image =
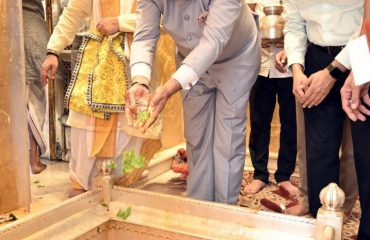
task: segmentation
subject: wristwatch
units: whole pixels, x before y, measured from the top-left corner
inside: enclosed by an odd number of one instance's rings
[[[329,73],[334,79],[342,81],[341,80],[345,81],[344,80],[348,77],[350,71],[348,70],[347,70],[344,72],[342,71],[338,68],[332,65],[332,63],[330,63],[326,68],[329,72]]]
[[[53,55],[57,57],[59,59],[60,56],[59,53],[53,50],[49,49],[47,49],[47,51],[46,55]]]

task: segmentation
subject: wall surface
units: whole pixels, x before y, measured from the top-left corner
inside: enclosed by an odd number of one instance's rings
[[[26,90],[26,86],[24,60],[23,25],[21,0],[1,0],[0,3],[0,213],[7,212],[22,207],[28,207],[30,202],[30,182],[29,177],[28,142],[27,119]]]

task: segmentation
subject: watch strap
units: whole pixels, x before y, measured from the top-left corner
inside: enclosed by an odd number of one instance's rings
[[[326,68],[329,72],[330,75],[335,79],[339,81],[345,81],[345,80],[348,76],[350,71],[348,70],[344,72],[342,71],[338,68],[334,66],[330,63]]]

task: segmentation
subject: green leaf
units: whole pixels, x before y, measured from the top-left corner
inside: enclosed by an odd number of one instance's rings
[[[114,160],[110,160],[110,162],[109,160],[106,166],[108,168],[106,169],[113,170],[117,168],[117,162]]]
[[[125,210],[119,209],[119,210],[116,215],[117,217],[122,219],[125,220],[131,215],[131,206],[130,206]]]
[[[150,112],[148,111],[143,111],[137,114],[137,120],[139,123],[143,123],[147,121],[150,117]]]
[[[141,155],[136,155],[133,149],[129,150],[131,151],[127,151],[123,152],[122,163],[122,175],[124,175],[134,170],[134,169],[141,168],[145,166],[145,161],[144,157],[140,156]]]

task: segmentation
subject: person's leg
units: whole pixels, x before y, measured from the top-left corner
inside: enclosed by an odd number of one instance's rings
[[[29,129],[29,135],[30,147],[29,158],[31,170],[33,174],[38,174],[42,172],[46,167],[46,165],[41,162],[39,155],[39,153],[36,140],[35,139],[30,128]]]
[[[214,155],[213,151],[214,141],[214,113],[216,98],[215,89],[207,87],[201,80],[188,91],[182,91],[184,118],[184,130],[187,146],[187,157],[189,170],[189,174],[187,186],[187,196],[195,199],[213,201],[215,200],[214,179]]]
[[[344,114],[341,108],[339,89],[339,86],[333,86],[337,89],[332,90],[324,101],[319,105],[310,109],[304,109],[306,132],[307,166],[307,171],[309,206],[311,214],[316,215],[318,210],[321,206],[319,195],[322,189],[332,182],[339,183],[339,169],[340,165],[339,156],[339,151],[341,143],[344,118]]]
[[[255,84],[252,89],[250,99],[250,114],[251,130],[249,142],[249,147],[251,159],[254,169],[254,180],[244,188],[246,193],[258,193],[262,188],[268,184],[269,180],[268,164],[271,123],[276,102],[277,85],[275,79],[271,79],[267,77],[259,76],[258,77]]]
[[[291,215],[301,216],[308,214],[309,210],[308,209],[307,183],[307,170],[306,153],[305,132],[304,117],[302,105],[296,101],[296,114],[297,136],[297,158],[299,169],[300,181],[299,188],[301,195],[299,199],[299,204],[288,208],[286,212]]]
[[[364,122],[359,121],[352,123],[352,137],[353,141],[354,155],[356,171],[358,179],[358,186],[360,199],[361,209],[361,217],[358,235],[357,239],[370,239],[370,174],[370,151],[369,153],[370,145],[369,137],[370,135],[370,120],[369,118]]]
[[[344,82],[336,81],[328,95],[325,98],[318,106],[304,109],[305,129],[306,139],[307,165],[308,195],[310,212],[315,216],[321,205],[319,197],[320,191],[330,183],[333,182],[338,183],[339,179],[339,168],[340,164],[339,157],[339,152],[342,136],[344,117],[344,113],[342,109],[340,94],[340,88]],[[305,73],[308,77],[314,73],[325,68],[334,58],[336,54],[326,52],[314,45],[309,45],[306,53],[305,60],[306,64]]]
[[[343,208],[347,218],[349,217],[352,210],[358,198],[357,176],[356,173],[354,159],[352,139],[351,132],[350,120],[346,117],[343,128],[343,134],[341,150],[340,164],[339,187],[344,191],[346,198]]]
[[[295,98],[292,92],[293,78],[282,78],[280,79],[276,79],[278,88],[278,92],[279,114],[281,126],[280,137],[280,145],[278,157],[278,167],[275,173],[275,178],[278,184],[283,187],[289,192],[294,195],[298,193],[298,188],[291,184],[290,178],[293,173],[295,169],[297,150],[297,140],[296,121],[295,102]]]
[[[94,168],[96,159],[95,157],[89,157],[88,146],[88,135],[87,130],[73,127],[71,129],[71,158],[69,164],[69,170],[72,183],[72,188],[77,190],[81,190],[81,192],[91,189],[92,185],[91,186],[90,175]]]
[[[233,103],[229,103],[221,91],[217,91],[215,118],[214,128],[215,126],[214,147],[214,164],[215,186],[215,201],[224,203],[235,204],[238,199],[242,180],[242,176],[245,163],[246,145],[246,107],[249,96],[249,92],[246,93]]]

